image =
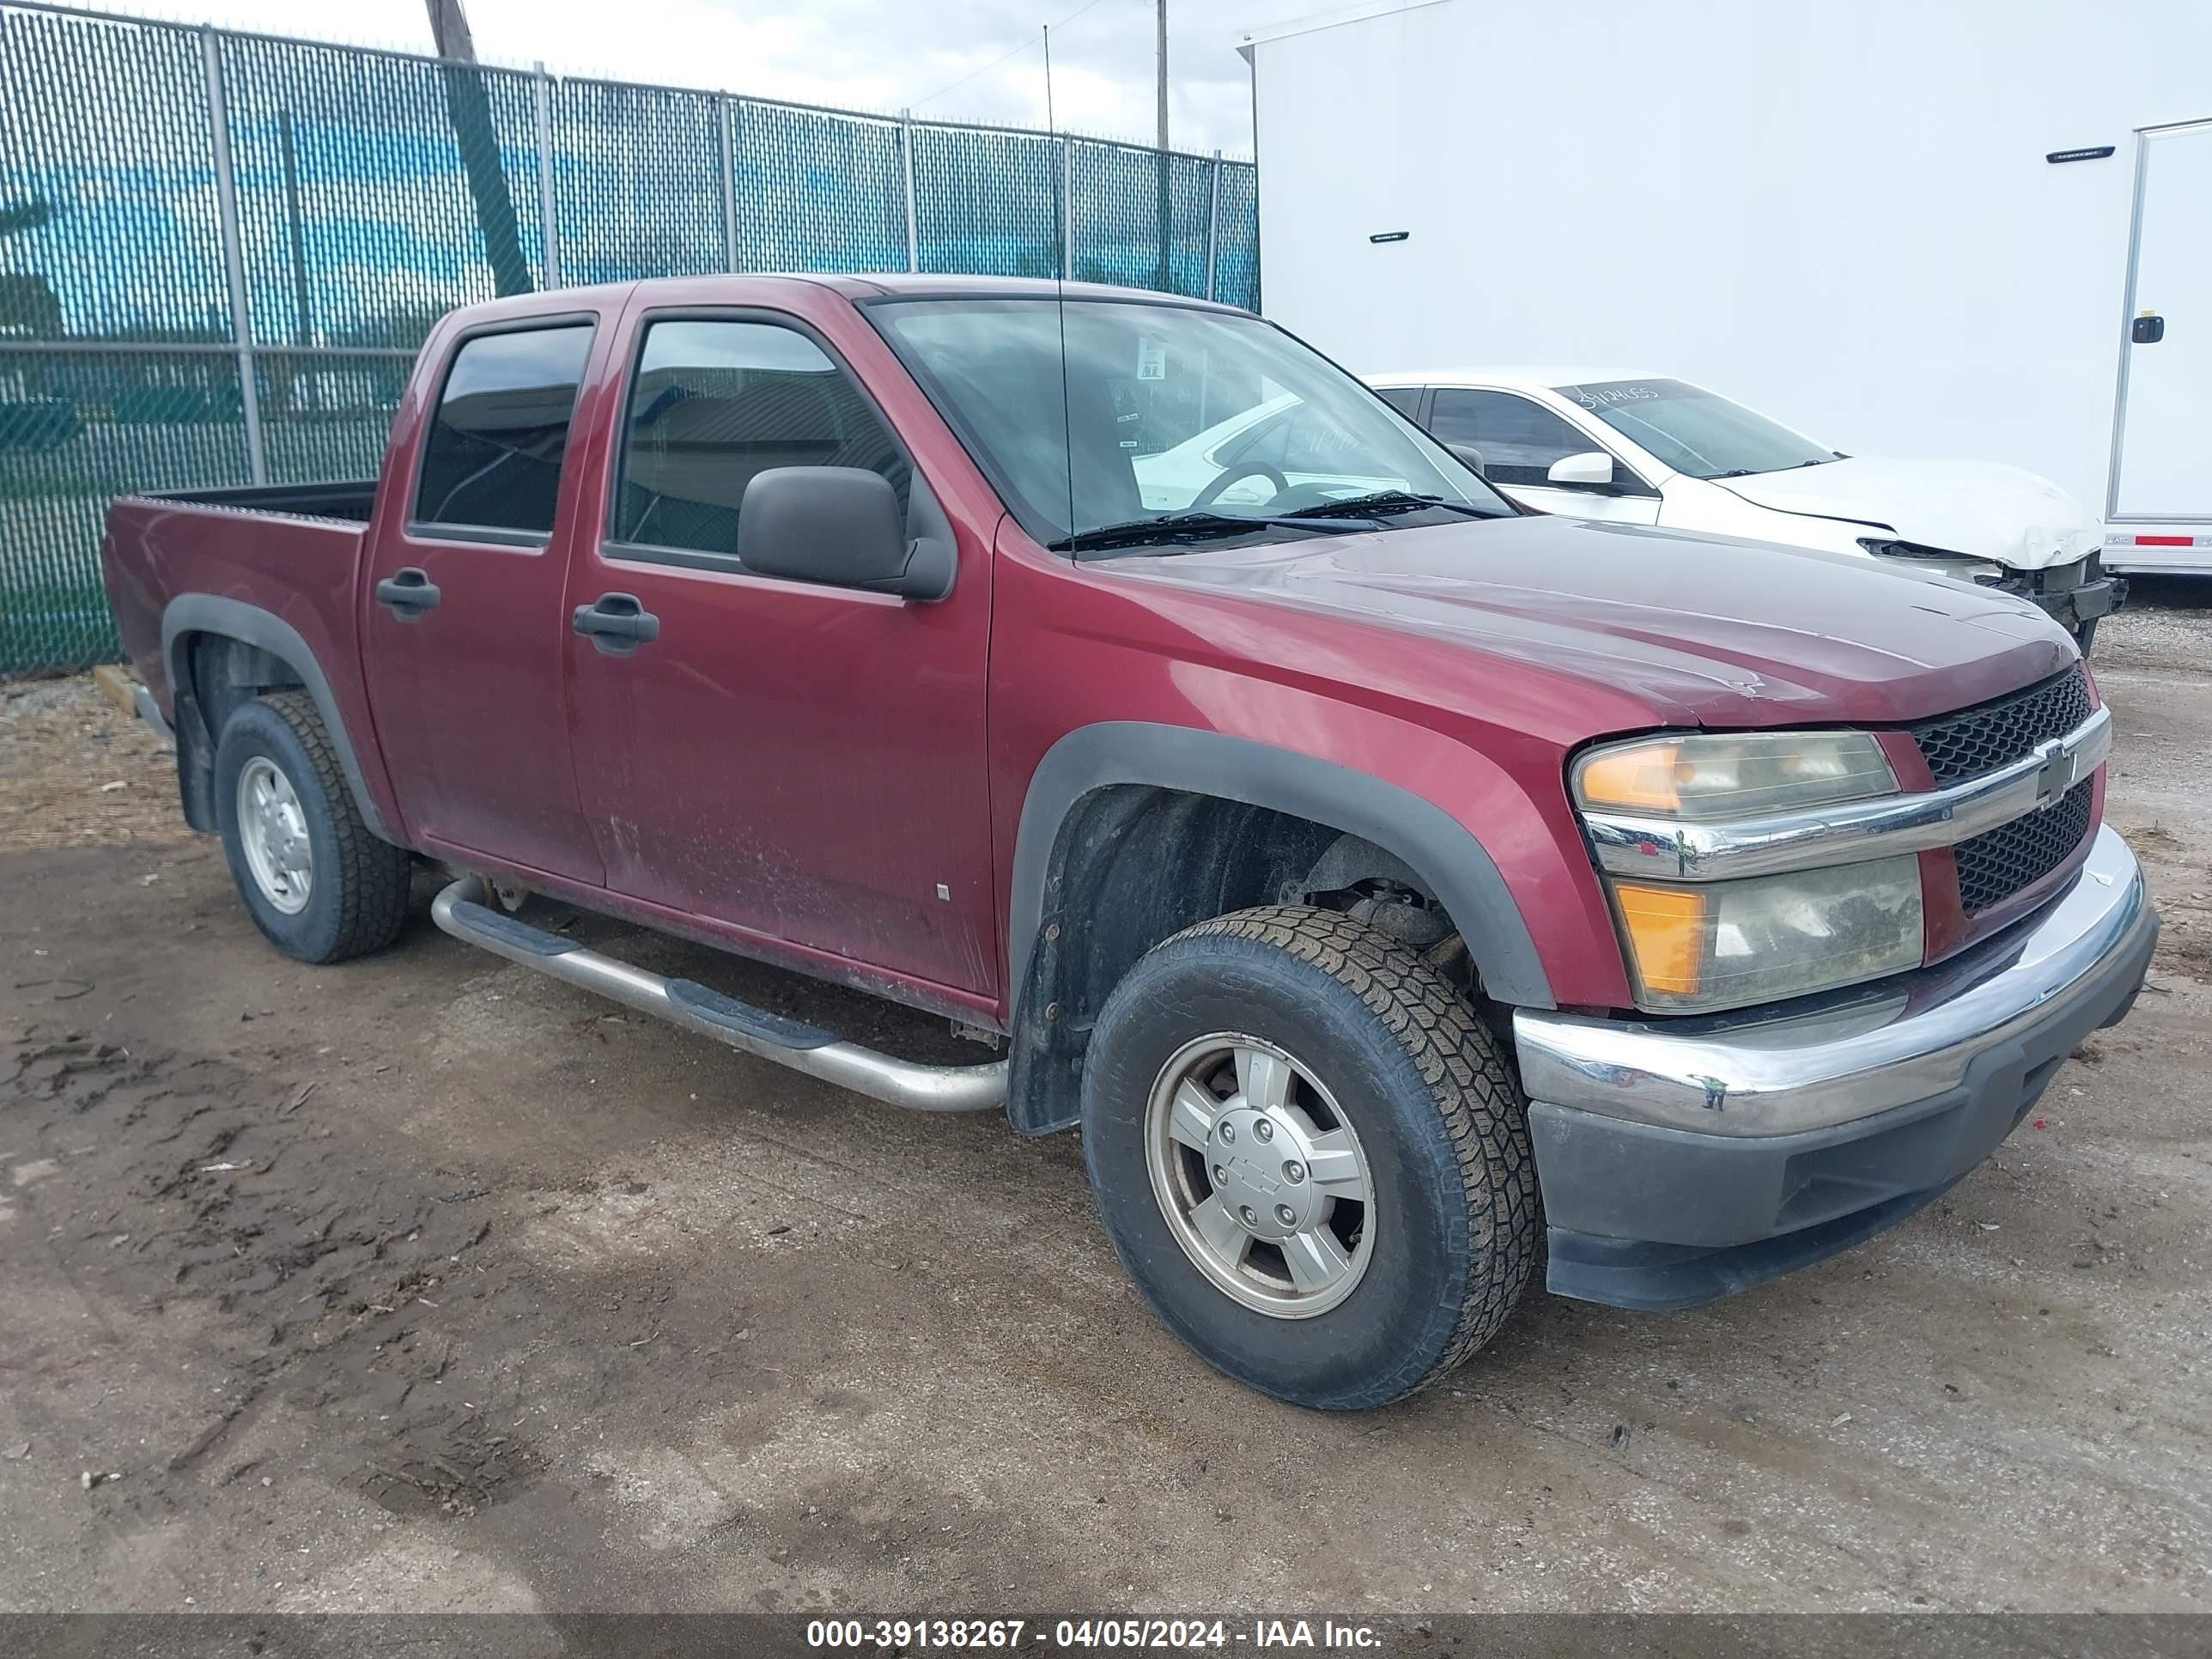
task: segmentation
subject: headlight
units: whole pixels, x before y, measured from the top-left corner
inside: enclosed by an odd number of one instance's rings
[[[1917,857],[1906,854],[1775,876],[1702,884],[1614,882],[1608,884],[1641,1006],[1664,1012],[1710,1011],[1773,1000],[1881,976],[1919,965],[1923,952],[1923,919]]]
[[[1606,883],[1639,1006],[1656,1012],[1707,1012],[1771,1001],[1883,976],[1920,964],[1925,946],[1918,859],[1908,854],[1769,876],[1695,883],[1607,877]],[[1644,738],[1594,749],[1575,762],[1571,780],[1578,805],[1589,817],[1610,817],[1609,834],[1669,838],[1654,820],[1752,827],[1757,819],[1897,793],[1898,782],[1877,740],[1864,732],[1806,731]]]
[[[1744,817],[1892,793],[1898,783],[1877,741],[1867,733],[1850,732],[1784,732],[1735,735],[1698,735],[1638,741],[1594,750],[1577,760],[1572,775],[1577,799],[1586,808],[1692,819]]]

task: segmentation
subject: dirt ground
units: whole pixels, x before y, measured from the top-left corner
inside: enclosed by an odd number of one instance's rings
[[[2098,668],[2121,727],[2108,811],[2146,858],[2168,931],[2137,1013],[2063,1069],[2035,1121],[1942,1203],[1864,1248],[1778,1285],[1686,1315],[1634,1316],[1534,1294],[1497,1344],[1437,1390],[1379,1414],[1325,1418],[1273,1404],[1217,1377],[1154,1325],[1097,1230],[1073,1139],[1024,1143],[993,1118],[933,1121],[889,1110],[623,1012],[440,936],[423,910],[396,951],[336,970],[296,965],[264,946],[234,897],[218,849],[178,820],[167,752],[80,680],[0,687],[0,1609],[1025,1610],[1911,1609],[2204,1610],[2212,1558],[2212,589],[2164,583],[2106,628]],[[935,1048],[943,1027],[587,920],[586,933],[824,1024]]]

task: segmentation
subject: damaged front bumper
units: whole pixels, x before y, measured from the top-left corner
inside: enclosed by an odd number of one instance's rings
[[[2099,620],[2118,608],[2127,596],[2127,580],[2104,573],[2100,557],[2094,554],[2072,564],[2037,570],[2012,570],[1994,580],[1984,579],[1983,583],[2033,603],[2075,635],[2086,654]]]

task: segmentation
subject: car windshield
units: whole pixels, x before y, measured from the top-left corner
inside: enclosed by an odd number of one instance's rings
[[[1709,479],[1746,476],[1821,464],[1840,459],[1832,452],[1741,405],[1689,384],[1668,378],[1561,386],[1556,391],[1649,452],[1664,465],[1689,476]]]
[[[1039,297],[875,301],[866,310],[982,466],[1025,530],[1042,544],[1078,552],[1181,548],[1198,540],[1277,540],[1512,513],[1469,469],[1358,382],[1276,327],[1247,315],[1164,302]]]

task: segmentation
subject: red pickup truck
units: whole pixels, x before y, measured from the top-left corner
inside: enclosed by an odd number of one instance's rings
[[[1483,1346],[1544,1261],[1550,1290],[1632,1309],[1687,1307],[1830,1255],[1926,1205],[2004,1139],[2078,1041],[2130,1008],[2157,932],[2135,860],[2100,818],[2112,720],[2065,632],[2024,602],[1848,558],[1523,513],[1360,383],[1256,316],[1148,294],[990,277],[686,279],[555,293],[464,309],[435,329],[401,404],[379,481],[124,498],[111,509],[104,568],[149,717],[174,731],[185,817],[222,839],[247,912],[278,949],[323,963],[392,943],[420,861],[453,872],[432,913],[450,934],[729,1044],[911,1109],[1002,1109],[1024,1134],[1079,1127],[1105,1229],[1162,1320],[1214,1365],[1262,1391],[1315,1407],[1361,1407],[1406,1395]],[[920,1066],[587,949],[530,921],[538,893],[935,1011],[994,1051],[972,1066]]]

